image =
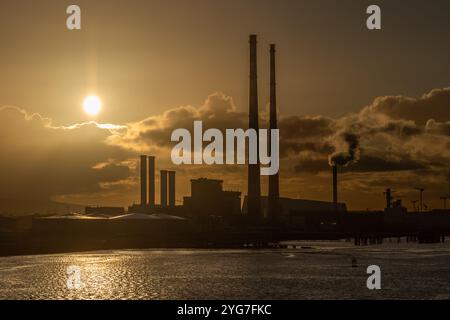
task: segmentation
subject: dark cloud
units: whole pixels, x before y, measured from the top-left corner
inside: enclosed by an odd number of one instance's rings
[[[440,135],[445,135],[450,137],[450,121],[444,122],[438,122],[433,119],[431,119],[427,121],[425,128],[428,133]]]
[[[291,139],[318,138],[322,138],[327,136],[333,133],[332,125],[334,120],[320,116],[316,117],[308,117],[290,116],[288,117],[282,117],[279,122],[279,127],[283,137],[286,139]]]
[[[424,132],[424,128],[417,125],[413,122],[409,121],[393,120],[395,121],[389,121],[384,125],[378,128],[373,129],[369,134],[380,133],[385,133],[400,136],[406,138],[412,136],[419,135]]]
[[[417,123],[423,125],[430,119],[440,119],[445,120],[450,119],[450,88],[446,88],[442,89],[435,89],[419,98],[418,99],[404,96],[393,96],[379,97],[369,106],[362,111],[364,112],[385,114],[393,119],[402,119],[415,121]]]

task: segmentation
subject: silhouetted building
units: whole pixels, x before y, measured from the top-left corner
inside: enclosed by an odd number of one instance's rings
[[[334,212],[335,207],[333,202],[322,201],[301,199],[288,198],[284,197],[280,197],[280,215],[285,217],[295,213],[302,212]],[[268,197],[262,195],[261,200],[261,207],[263,215],[267,217],[268,211]],[[337,206],[338,212],[343,213],[347,212],[346,203],[338,203]],[[247,206],[248,200],[247,195],[244,200],[242,211],[243,215],[248,213]]]
[[[71,239],[67,237],[89,238],[95,237],[126,243],[126,238],[117,238],[115,237],[133,236],[140,236],[138,243],[158,238],[170,241],[170,237],[176,237],[177,233],[181,232],[187,228],[186,224],[187,220],[181,217],[165,214],[155,214],[131,213],[108,218],[82,215],[78,214],[72,214],[46,217],[34,218],[32,223],[32,232],[36,235],[59,236],[61,240]]]
[[[164,239],[166,241],[170,241],[172,237],[175,238],[187,228],[187,220],[184,218],[172,215],[164,214],[153,214],[131,213],[109,219],[108,224],[108,228],[111,235],[118,236],[138,236],[143,241],[149,240]]]
[[[342,203],[337,203],[337,211],[333,202],[300,199],[296,199],[280,197],[279,200],[280,207],[279,215],[279,219],[283,221],[288,222],[297,227],[312,229],[321,227],[322,229],[326,225],[335,227],[339,220],[339,214],[347,212],[346,204]],[[264,217],[267,217],[268,213],[269,198],[265,196],[261,196],[261,209]],[[245,196],[242,210],[243,214],[247,214],[247,206],[248,200]]]
[[[74,213],[70,214],[34,218],[32,222],[32,232],[35,234],[51,235],[55,236],[56,235],[61,236],[61,238],[77,236],[81,237],[85,237],[103,235],[107,234],[107,224],[108,218],[102,217],[84,215]]]
[[[221,216],[222,217],[241,213],[240,207],[241,201],[240,197],[242,192],[230,191],[223,191],[223,180],[215,180],[203,178],[191,180],[191,197],[185,197],[183,202],[184,210],[187,216],[194,217]]]
[[[360,232],[380,232],[384,230],[384,215],[383,211],[352,211],[347,213],[340,216],[341,230],[345,231]]]
[[[122,207],[94,207],[89,206],[85,207],[85,214],[88,215],[94,215],[98,216],[109,217],[121,215],[125,213],[125,209]]]

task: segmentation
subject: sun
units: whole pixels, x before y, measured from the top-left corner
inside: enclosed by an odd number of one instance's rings
[[[100,112],[102,105],[102,103],[99,97],[95,96],[88,96],[84,99],[83,104],[83,108],[86,113],[91,116],[95,116]]]

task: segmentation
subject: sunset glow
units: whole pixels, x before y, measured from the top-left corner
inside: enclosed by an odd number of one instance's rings
[[[86,113],[91,116],[95,116],[100,112],[102,105],[102,103],[99,97],[95,96],[89,96],[85,98],[83,102],[83,108]]]

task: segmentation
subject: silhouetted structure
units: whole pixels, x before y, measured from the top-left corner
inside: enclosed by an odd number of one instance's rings
[[[183,205],[186,215],[196,218],[200,217],[217,216],[222,216],[222,217],[241,213],[240,207],[241,205],[241,192],[233,191],[223,191],[223,181],[203,178],[191,180],[191,197],[184,197]]]
[[[344,165],[343,161],[332,161],[332,201],[327,202],[301,199],[279,198],[279,175],[269,176],[269,191],[267,197],[261,197],[259,154],[257,164],[248,164],[248,194],[245,198],[241,214],[241,192],[223,190],[223,180],[191,179],[191,196],[184,197],[183,206],[176,206],[175,171],[160,170],[161,204],[155,205],[155,157],[140,155],[140,205],[133,204],[124,215],[124,208],[104,207],[86,207],[86,215],[73,213],[56,216],[29,216],[13,218],[0,217],[0,254],[18,254],[94,250],[113,248],[157,247],[223,246],[272,243],[276,241],[310,239],[355,239],[355,244],[368,244],[375,238],[377,243],[384,237],[408,237],[417,238],[419,242],[434,242],[445,241],[445,236],[450,235],[450,210],[432,210],[423,214],[423,188],[416,188],[420,193],[420,212],[408,213],[400,199],[393,200],[390,188],[386,190],[386,209],[382,211],[370,211],[348,212],[344,203],[338,203],[338,165]],[[250,46],[249,128],[259,130],[257,78],[257,35],[250,35]],[[270,129],[277,129],[275,45],[270,45]],[[261,217],[276,217],[280,223],[272,224],[260,224]],[[447,196],[440,198],[446,207]]]
[[[279,219],[282,221],[296,221],[298,226],[306,223],[302,219],[315,219],[320,222],[325,222],[329,221],[336,222],[339,213],[346,213],[347,209],[345,203],[338,203],[337,206],[332,202],[312,200],[287,198],[285,197],[279,197]],[[264,216],[268,217],[269,204],[270,198],[265,196],[261,196],[261,210]],[[245,197],[242,210],[245,215],[247,212],[248,197]]]
[[[168,171],[169,183],[169,206],[170,208],[174,208],[175,206],[175,197],[176,193],[175,192],[176,188],[175,181],[175,176],[176,172],[174,171]]]
[[[270,130],[278,129],[277,120],[277,114],[276,91],[276,75],[275,52],[275,45],[271,43],[270,48]],[[269,176],[269,190],[268,194],[269,198],[268,213],[268,218],[273,221],[278,216],[280,208],[279,197],[279,174],[277,173],[274,175]],[[271,135],[269,135],[269,147],[271,142]],[[267,150],[271,150],[270,146]]]
[[[155,157],[153,156],[149,156],[148,159],[148,180],[149,178],[148,187],[148,195],[149,199],[148,200],[148,204],[151,208],[155,206]]]
[[[124,214],[126,210],[122,207],[99,207],[101,206],[94,207],[88,206],[86,207],[85,208],[85,214],[88,215],[95,215],[99,216],[110,217]]]
[[[249,128],[254,129],[258,132],[259,128],[258,98],[257,79],[257,39],[256,35],[250,35],[250,76],[249,99]],[[259,146],[259,137],[257,142],[257,164],[248,164],[248,194],[249,200],[248,209],[248,213],[251,218],[257,220],[261,219],[260,200],[261,195],[260,182]]]
[[[160,193],[161,207],[163,208],[167,207],[167,181],[168,171],[166,170],[161,170],[160,173]]]
[[[389,209],[391,208],[392,204],[392,192],[390,188],[388,188],[388,190],[387,188],[385,192],[386,200],[386,208]]]
[[[443,208],[444,210],[447,209],[447,201],[449,197],[447,196],[441,196],[440,199],[441,200],[443,201]]]
[[[332,168],[332,179],[333,197],[333,201],[335,208],[337,208],[338,198],[338,183],[337,178],[338,180],[337,173],[337,165],[333,165]]]
[[[414,188],[420,192],[419,205],[419,211],[422,212],[423,210],[424,205],[423,202],[423,193],[425,190],[426,189],[419,187]]]
[[[140,159],[140,169],[141,189],[141,200],[140,205],[144,208],[147,204],[147,156],[141,154]]]

